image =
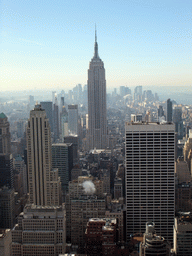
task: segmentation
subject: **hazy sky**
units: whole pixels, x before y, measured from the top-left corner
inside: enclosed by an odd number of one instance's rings
[[[39,88],[51,89],[55,87],[72,88],[79,83],[83,85],[87,83],[87,70],[89,66],[89,62],[93,56],[95,22],[97,26],[97,34],[100,58],[104,61],[106,72],[107,88],[123,85],[131,86],[142,85],[192,85],[192,0],[99,0],[95,1],[89,0],[31,0],[1,0],[1,59],[0,90],[19,90]]]

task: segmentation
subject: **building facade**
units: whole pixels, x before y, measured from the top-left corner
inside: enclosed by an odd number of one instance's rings
[[[106,105],[106,87],[105,72],[104,65],[103,61],[99,57],[98,52],[98,48],[97,39],[95,35],[95,40],[94,55],[89,65],[88,74],[88,127],[87,144],[88,150],[96,148],[99,149],[103,149],[107,148],[108,144],[107,128]]]
[[[145,229],[145,223],[151,221],[156,223],[156,229],[157,233],[172,242],[173,236],[174,215],[175,207],[175,180],[174,176],[175,148],[175,128],[173,124],[163,123],[165,124],[153,123],[126,123],[126,146],[125,150],[126,162],[125,180],[126,200],[126,220],[127,240],[136,233],[144,233]]]

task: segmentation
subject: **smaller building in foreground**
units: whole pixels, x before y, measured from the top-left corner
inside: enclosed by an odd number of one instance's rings
[[[166,256],[170,256],[171,254],[170,249],[171,251],[171,247],[170,244],[167,243],[163,237],[156,235],[155,230],[155,224],[152,222],[147,222],[146,225],[146,231],[144,235],[144,238],[142,243],[140,243],[140,256],[159,256],[157,255]]]
[[[179,216],[175,218],[174,233],[174,251],[177,256],[192,256],[192,213],[190,212],[181,212],[177,215]]]
[[[21,213],[18,218],[18,224],[16,224],[12,231],[12,255],[17,256],[35,256],[40,255],[53,256],[57,256],[60,254],[65,253],[66,249],[66,215],[64,206],[42,206],[28,205],[24,208],[24,212]]]

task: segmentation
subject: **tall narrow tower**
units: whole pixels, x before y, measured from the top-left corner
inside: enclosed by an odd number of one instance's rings
[[[101,149],[105,149],[108,145],[107,127],[106,108],[106,87],[105,72],[104,65],[103,61],[99,57],[98,52],[98,48],[96,30],[95,31],[95,36],[94,55],[89,65],[88,74],[88,126],[87,145],[89,150],[94,148]]]
[[[49,121],[46,116],[46,113],[44,109],[42,109],[40,104],[37,104],[34,109],[30,113],[30,117],[28,121],[27,134],[27,147],[28,169],[28,177],[29,197],[29,201],[31,204],[47,206],[52,205],[59,205],[60,180],[58,176],[58,170],[52,170],[52,163],[51,140],[51,132],[50,128]]]

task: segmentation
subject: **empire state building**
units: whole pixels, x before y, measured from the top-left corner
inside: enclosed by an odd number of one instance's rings
[[[97,149],[103,149],[107,148],[108,144],[107,126],[106,109],[106,85],[105,74],[104,63],[100,58],[98,54],[98,46],[97,41],[96,30],[95,32],[94,55],[90,62],[88,72],[88,126],[87,145],[89,150],[96,148]]]

